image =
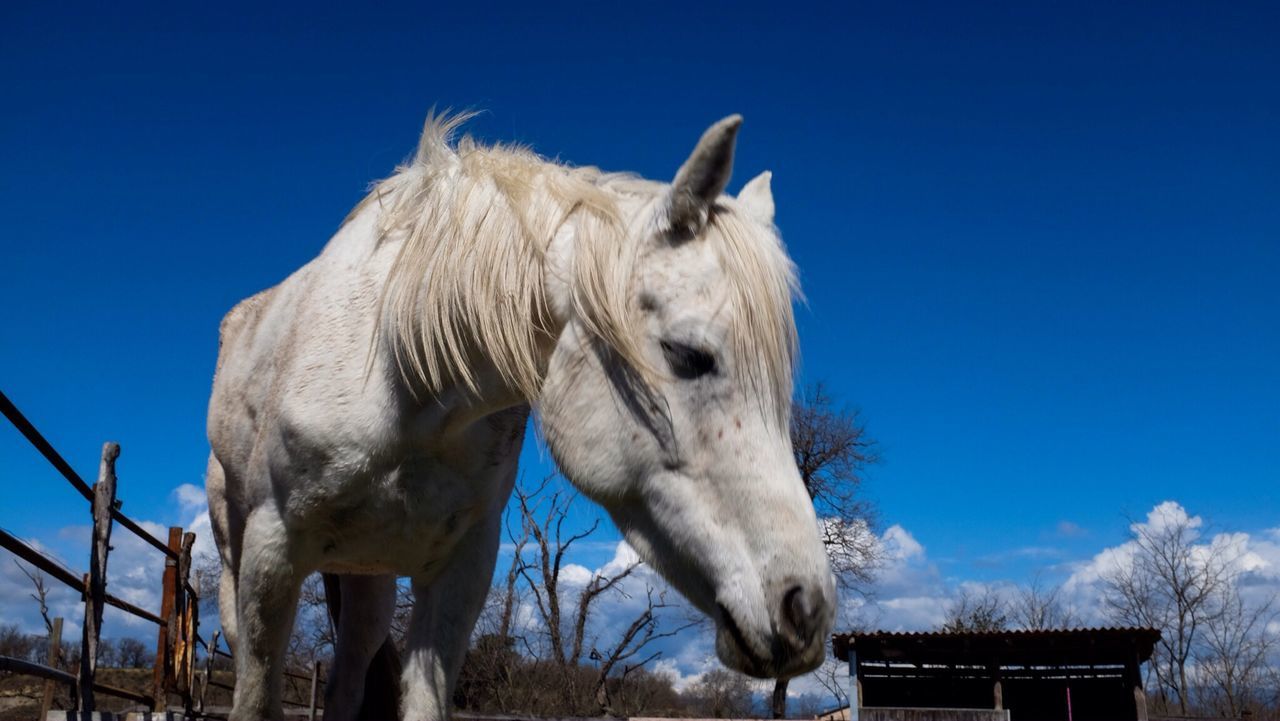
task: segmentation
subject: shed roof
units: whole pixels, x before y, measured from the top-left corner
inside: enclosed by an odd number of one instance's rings
[[[856,650],[859,661],[982,665],[1044,665],[1144,662],[1150,658],[1155,644],[1160,638],[1160,631],[1149,628],[1103,628],[966,632],[891,632],[883,631],[837,634],[832,637],[832,649],[837,658],[846,659],[850,649]]]

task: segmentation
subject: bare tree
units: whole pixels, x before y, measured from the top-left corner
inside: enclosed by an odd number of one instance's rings
[[[119,660],[118,643],[111,639],[103,638],[98,641],[96,652],[97,663],[99,668],[117,668],[122,667]]]
[[[578,622],[572,631],[567,631],[564,624],[560,587],[565,556],[574,544],[595,532],[599,525],[598,518],[586,529],[566,536],[564,529],[575,494],[557,488],[549,497],[538,501],[533,500],[545,490],[551,479],[547,477],[532,492],[518,486],[515,491],[522,519],[522,531],[532,536],[536,543],[534,562],[519,564],[518,573],[525,580],[534,599],[539,616],[543,622],[552,660],[562,666],[576,666],[581,658],[582,646]],[[613,578],[593,578],[580,596],[579,604],[589,609],[592,600],[611,588],[636,569],[638,562],[620,570]],[[585,627],[586,619],[580,615],[580,625]]]
[[[400,653],[405,652],[405,641],[412,615],[415,599],[411,585],[402,579],[397,579],[394,606],[390,629],[390,636],[396,649]],[[332,613],[329,621],[333,623]],[[326,592],[331,589],[326,585]]]
[[[814,674],[819,683],[823,688],[835,701],[837,706],[843,706],[849,703],[848,696],[847,677],[841,678],[840,671],[847,668],[847,662],[833,657],[828,657]]]
[[[150,667],[153,663],[154,653],[148,650],[147,645],[134,637],[121,638],[118,644],[118,652],[120,665],[124,668],[143,668]]]
[[[871,531],[876,519],[874,507],[862,492],[863,475],[867,467],[879,460],[877,445],[869,436],[856,410],[839,408],[823,384],[818,383],[808,387],[794,403],[790,431],[793,454],[803,482],[823,523],[824,541],[837,580],[848,590],[865,592],[865,585],[871,581],[879,561],[877,539]]]
[[[1128,625],[1155,628],[1162,632],[1150,663],[1158,688],[1165,702],[1171,695],[1180,715],[1187,715],[1192,707],[1190,671],[1201,635],[1210,626],[1221,621],[1224,611],[1220,600],[1233,579],[1236,562],[1235,553],[1225,544],[1197,544],[1200,534],[1197,525],[1184,516],[1162,519],[1158,522],[1131,524],[1131,562],[1119,564],[1103,578],[1107,611],[1114,620]]]
[[[306,578],[301,587],[298,607],[286,655],[286,665],[297,673],[309,673],[315,661],[328,661],[332,655],[336,638],[335,628],[328,610],[322,574],[314,573]]]
[[[219,592],[222,569],[220,557],[215,553],[193,556],[192,573],[194,580],[193,586],[197,593],[199,601],[199,609],[202,618],[217,618],[219,610]]]
[[[516,649],[517,639],[513,634],[519,621],[517,614],[529,597],[523,574],[531,561],[525,557],[525,550],[530,540],[530,533],[522,514],[507,514],[507,533],[512,542],[510,563],[501,581],[492,585],[473,631],[472,642],[461,671],[456,698],[458,705],[476,710],[494,710],[505,712],[515,710],[513,699],[519,694],[516,688],[517,670],[522,660]],[[512,519],[519,522],[518,531],[512,525]]]
[[[658,658],[661,652],[643,653],[653,642],[676,634],[694,622],[664,631],[660,626],[660,611],[671,607],[663,595],[647,587],[645,608],[633,618],[619,638],[610,642],[597,638],[588,643],[587,632],[596,603],[607,595],[623,593],[618,584],[634,574],[641,564],[638,559],[609,574],[596,570],[567,606],[562,587],[565,556],[575,543],[587,538],[598,529],[599,519],[577,533],[566,533],[565,524],[576,495],[557,488],[538,502],[534,496],[545,495],[550,477],[531,490],[517,486],[515,493],[521,516],[520,533],[508,528],[508,534],[515,545],[513,561],[507,576],[499,619],[500,633],[509,634],[511,629],[516,576],[524,580],[545,633],[550,661],[562,670],[562,689],[567,710],[572,710],[585,689],[575,688],[585,653],[598,664],[591,696],[601,711],[608,713],[610,705],[609,679],[620,673],[624,677]],[[534,559],[523,558],[523,550],[532,540]]]
[[[856,411],[837,407],[833,398],[820,382],[808,387],[794,403],[790,431],[793,452],[801,477],[819,515],[824,544],[834,573],[843,589],[866,595],[879,561],[879,541],[872,529],[875,524],[874,508],[862,491],[863,474],[867,466],[879,460],[877,445],[870,437]],[[772,693],[771,712],[774,718],[785,718],[789,679],[776,679]]]
[[[22,632],[17,624],[7,624],[0,627],[0,655],[31,661],[39,662],[43,661],[38,657],[39,643],[38,637]]]
[[[525,549],[530,540],[531,532],[522,512],[519,533],[514,532],[508,524],[508,534],[512,541],[512,560],[499,593],[499,608],[496,632],[502,638],[510,637],[516,609],[522,599],[522,593],[517,583],[528,569],[527,562],[524,556]],[[545,487],[545,479],[541,487]]]
[[[696,714],[705,718],[743,718],[752,716],[754,701],[752,682],[742,674],[722,668],[717,668],[707,672],[683,694],[687,703]]]
[[[636,660],[632,660],[646,649],[653,641],[673,636],[700,623],[700,620],[690,620],[672,629],[660,630],[659,617],[656,612],[672,606],[666,602],[664,593],[655,594],[653,587],[646,587],[646,607],[632,622],[612,648],[603,653],[593,648],[591,654],[592,658],[599,661],[598,673],[594,695],[601,711],[608,715],[614,715],[608,685],[609,680],[615,675],[613,670],[621,668],[620,678],[624,679],[632,673],[641,669],[661,655],[661,651],[654,651]]]
[[[1045,587],[1038,573],[1028,585],[1018,590],[1010,605],[1010,620],[1014,625],[1024,629],[1033,630],[1059,629],[1070,628],[1080,622],[1074,609],[1069,606],[1063,597],[1061,586]]]
[[[966,588],[949,604],[941,631],[952,633],[985,632],[1004,630],[1010,624],[1005,602],[993,587],[983,587],[983,591],[975,593]]]
[[[41,616],[46,627],[47,633],[52,634],[53,624],[49,614],[47,599],[49,592],[43,575],[39,570],[31,571],[15,559],[14,563],[19,569],[33,584],[34,590],[30,597],[38,603]]]
[[[1197,664],[1206,678],[1215,713],[1234,719],[1263,703],[1262,690],[1268,683],[1268,672],[1275,672],[1269,666],[1272,655],[1280,644],[1280,639],[1268,629],[1280,616],[1275,607],[1275,597],[1268,597],[1260,605],[1250,606],[1241,594],[1238,582],[1225,585],[1218,601],[1219,613],[1213,614],[1205,625],[1203,642],[1197,654]]]

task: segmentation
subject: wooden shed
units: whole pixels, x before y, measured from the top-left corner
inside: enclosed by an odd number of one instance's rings
[[[833,637],[833,653],[850,664],[850,721],[912,721],[941,718],[1004,719],[1008,721],[1147,721],[1146,702],[1140,671],[1160,637],[1159,630],[1142,628],[1088,628],[1065,630],[1032,630],[954,633],[940,632],[901,633],[881,632],[839,634]]]

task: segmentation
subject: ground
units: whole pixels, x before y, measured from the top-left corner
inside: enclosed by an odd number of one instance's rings
[[[38,717],[44,684],[43,679],[13,674],[0,674],[0,721],[28,721]],[[153,675],[152,668],[136,669],[98,669],[97,676],[100,683],[141,693],[149,693]],[[144,710],[136,702],[99,693],[95,695],[98,710],[113,711]],[[288,701],[306,705],[309,695],[309,682],[288,679],[285,696]],[[230,705],[230,691],[217,687],[210,687],[206,699],[206,706],[226,708]],[[65,686],[59,684],[55,696],[54,709],[67,709],[69,697]],[[234,677],[230,671],[216,671],[213,678],[217,682],[231,685]],[[171,696],[170,703],[179,707],[181,702],[177,696]]]

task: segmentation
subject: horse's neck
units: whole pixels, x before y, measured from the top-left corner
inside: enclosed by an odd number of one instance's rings
[[[503,378],[483,348],[471,348],[470,362],[475,388],[470,390],[455,380],[451,387],[432,393],[399,372],[386,334],[379,334],[374,346],[375,364],[383,369],[383,374],[408,406],[417,408],[422,422],[437,427],[438,432],[447,434],[463,430],[475,422],[492,416],[515,417],[527,413],[537,398],[529,398]],[[563,308],[563,312],[552,311],[544,323],[549,337],[538,348],[540,365],[545,368],[571,312],[570,267],[572,248],[572,231],[559,232],[548,248],[548,266],[544,271],[545,296],[550,304]],[[379,277],[384,280],[400,246],[398,242],[385,243],[378,238],[376,212],[370,212],[368,226],[346,236],[336,235],[324,252],[340,264],[362,257],[366,270],[365,283]],[[358,217],[355,222],[366,220]]]
[[[384,334],[380,334],[374,350],[392,382],[400,384],[404,395],[425,406],[443,407],[446,415],[463,423],[469,423],[489,415],[536,402],[536,398],[527,397],[500,374],[484,348],[472,347],[470,365],[475,381],[474,392],[461,387],[459,383],[436,393],[426,393],[398,372],[391,346]],[[545,248],[542,273],[543,295],[549,312],[539,323],[547,332],[537,349],[539,366],[545,369],[565,327],[573,321],[573,261],[575,245],[581,241],[579,224],[571,217],[559,228]],[[377,204],[370,204],[352,218],[346,227],[334,237],[323,253],[329,263],[340,266],[364,268],[354,282],[384,284],[403,241],[393,236],[382,239],[379,229],[379,210]],[[620,209],[625,213],[637,212],[640,201],[629,201]],[[512,302],[533,302],[534,298],[512,298]],[[527,238],[512,238],[510,242],[527,242]]]

